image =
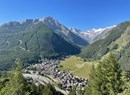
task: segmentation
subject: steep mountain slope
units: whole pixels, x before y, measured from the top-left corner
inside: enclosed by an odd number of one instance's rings
[[[10,36],[15,34],[15,33],[23,31],[28,25],[33,24],[42,23],[52,30],[61,37],[65,39],[68,42],[76,46],[76,45],[79,46],[84,46],[88,45],[88,41],[87,41],[78,35],[77,35],[70,30],[62,24],[60,23],[56,20],[51,17],[44,17],[46,18],[38,19],[27,19],[23,21],[19,22],[14,21],[4,24],[0,27],[0,31],[1,35],[0,34],[1,42],[0,44],[2,44],[3,41],[7,40]]]
[[[18,47],[24,50],[26,50],[34,52],[34,51],[39,53],[40,54],[41,54],[46,57],[55,55],[56,54],[66,54],[66,55],[79,53],[80,51],[80,49],[79,48],[74,46],[66,41],[61,37],[55,33],[50,29],[42,23],[40,22],[36,24],[32,24],[27,27],[24,31],[20,32],[13,36],[9,39],[10,43],[7,47],[7,48],[9,47],[18,48]]]
[[[6,23],[0,26],[0,49],[5,48],[7,47],[5,46],[9,44],[8,39],[12,37],[14,35],[15,35],[20,32],[25,30],[25,29],[29,24],[26,23],[22,24],[18,23],[20,22],[12,21],[13,22]]]
[[[60,35],[62,34],[66,31],[60,31],[61,34],[57,34],[59,33],[55,30],[57,29],[53,29],[47,24],[42,21],[38,19],[27,19],[21,22],[17,22],[15,21],[4,24],[0,26],[0,70],[10,67],[14,62],[16,58],[21,58],[24,62],[25,64],[29,62],[30,63],[35,63],[37,59],[39,56],[44,57],[55,57],[63,55],[68,55],[77,54],[80,52],[80,48],[77,45],[77,44],[70,40],[68,35],[64,37],[64,36]],[[77,39],[71,36],[70,38],[73,39]],[[67,30],[70,32],[72,31]],[[50,22],[49,19],[48,22]],[[86,40],[85,43],[87,42]]]
[[[77,45],[84,46],[86,45],[85,41],[87,41],[87,45],[88,45],[89,41],[87,40],[85,36],[82,35],[82,31],[78,29],[74,28],[69,28],[70,32],[71,31],[68,36],[73,39],[75,40],[74,41]],[[76,39],[74,39],[74,38],[75,38]]]
[[[111,51],[115,54],[118,61],[122,63],[122,68],[125,69],[129,68],[130,58],[130,51],[129,53],[130,49],[130,21],[126,21],[126,22],[120,24],[116,27],[111,30],[108,36],[103,39],[97,41],[93,43],[87,47],[83,49],[80,55],[81,57],[88,58],[100,59],[109,52]]]
[[[86,40],[80,36],[74,33],[72,32],[74,31],[72,31],[66,27],[64,25],[60,23],[56,20],[51,17],[46,17],[42,19],[39,19],[39,21],[43,22],[43,23],[53,30],[53,31],[59,35],[67,41],[75,45],[80,46],[85,46],[89,44],[87,40]]]
[[[98,40],[103,39],[109,34],[109,30],[110,31],[115,27],[117,26],[115,25],[112,26],[104,28],[94,29],[93,29],[86,31],[82,31],[78,29],[74,28],[70,28],[71,32],[72,32],[76,35],[77,35],[86,40],[90,43],[92,43]]]
[[[83,32],[81,32],[82,37],[86,39],[88,41],[90,42],[88,43],[92,43],[96,41],[104,38],[108,35],[109,31],[111,31],[115,26],[116,25],[113,26],[104,28],[94,29]]]

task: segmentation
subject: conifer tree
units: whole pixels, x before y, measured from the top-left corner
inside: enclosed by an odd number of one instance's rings
[[[10,76],[9,81],[8,80],[4,87],[2,86],[0,89],[0,95],[62,95],[62,93],[56,91],[54,87],[50,84],[44,85],[46,86],[40,85],[37,87],[33,82],[29,83],[27,83],[27,82],[23,75],[22,74],[19,63],[19,61],[17,61],[16,66],[14,71],[11,72],[13,73],[9,76],[9,78]]]
[[[26,92],[26,81],[23,76],[20,69],[19,65],[18,64],[20,63],[17,62],[15,71],[13,73],[10,77],[10,79],[6,86],[2,89],[1,94],[6,95],[29,95],[29,92]]]
[[[123,72],[123,74],[122,79],[124,83],[123,88],[123,92],[117,95],[130,95],[130,76],[129,78],[130,74],[129,76],[130,73],[128,72]]]
[[[122,92],[122,88],[123,82],[121,78],[122,76],[122,70],[120,69],[120,65],[115,59],[112,54],[111,52],[109,55],[109,56],[99,63],[97,67],[95,68],[97,69],[93,68],[93,69],[90,76],[90,83],[89,87],[91,90],[91,95],[116,95],[121,92]]]

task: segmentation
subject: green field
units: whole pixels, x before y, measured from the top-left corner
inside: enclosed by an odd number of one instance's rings
[[[78,76],[84,78],[89,78],[89,74],[92,66],[93,64],[96,65],[96,62],[84,62],[83,59],[79,58],[81,57],[72,56],[68,58],[62,61],[61,60],[61,65],[63,67],[60,67],[60,71],[61,70],[69,71],[76,76]]]

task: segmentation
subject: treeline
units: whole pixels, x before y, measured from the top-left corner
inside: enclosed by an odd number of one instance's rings
[[[0,95],[62,95],[61,93],[56,91],[54,87],[50,84],[48,84],[45,86],[41,85],[37,86],[32,82],[30,84],[30,82],[28,83],[27,81],[23,76],[21,72],[20,67],[21,66],[17,65],[15,70],[11,71],[8,76],[4,77],[1,76],[0,81]]]
[[[6,50],[0,50],[0,56],[1,54],[0,59],[0,71],[4,71],[12,69],[15,65],[15,60],[18,59],[22,61],[22,66],[25,67],[29,65],[29,64],[38,63],[38,61],[40,57],[39,56],[36,52],[27,52],[23,50],[8,50],[4,49]]]

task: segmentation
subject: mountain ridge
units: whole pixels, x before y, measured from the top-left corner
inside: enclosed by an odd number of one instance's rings
[[[50,27],[42,22],[37,20],[28,19],[21,22],[18,22],[14,21],[4,24],[0,27],[0,54],[2,54],[0,57],[0,66],[1,66],[0,70],[2,70],[7,67],[9,67],[14,63],[15,59],[19,58],[27,64],[28,63],[36,62],[39,57],[43,57],[52,58],[59,57],[63,56],[76,54],[80,53],[80,47],[76,44],[73,42],[75,41],[77,37],[75,39],[75,34],[69,34],[69,36],[60,35],[65,33],[61,33],[65,31],[60,26],[56,26],[63,31],[56,31],[55,33],[55,29],[50,28]],[[81,43],[82,41],[82,40],[85,41],[85,46],[87,43],[87,41],[83,40],[81,37]],[[73,41],[69,41],[71,40],[69,38],[73,39]],[[68,39],[67,41],[67,37],[69,37]],[[60,33],[62,34],[57,34]],[[63,26],[62,24],[61,26]],[[71,32],[70,30],[69,32]]]
[[[130,37],[130,21],[125,21],[127,22],[124,22],[118,25],[110,31],[109,30],[109,34],[103,39],[96,41],[88,46],[89,47],[84,48],[80,54],[81,57],[91,59],[91,58],[95,60],[99,60],[104,57],[108,55],[107,54],[110,52],[114,52],[113,53],[118,61],[119,62],[121,63],[121,67],[123,70],[127,70],[129,69],[129,65],[130,59],[129,61],[130,51],[129,53],[130,49],[130,39],[129,41]]]
[[[55,33],[56,31],[56,33],[61,35],[61,36],[67,40],[69,39],[70,42],[74,43],[75,45],[75,41],[73,41],[73,39],[71,37],[69,38],[68,35],[70,36],[72,34],[82,40],[83,44],[78,43],[77,45],[85,46],[86,45],[89,43],[92,43],[100,39],[101,38],[97,37],[103,34],[104,35],[108,32],[102,33],[105,31],[109,31],[113,28],[117,26],[115,25],[109,27],[103,28],[93,29],[95,28],[85,31],[81,31],[80,29],[72,28],[68,28],[59,22],[57,22],[59,21],[50,16],[48,16],[43,18],[37,19],[27,19],[17,22],[19,21],[11,21],[7,23],[0,25],[3,26],[17,26],[25,24],[30,24],[34,23],[36,24],[41,22],[48,26],[50,28],[54,30]]]
[[[62,56],[79,54],[80,52],[80,56],[84,58],[90,58],[99,59],[111,51],[114,51],[114,54],[118,54],[117,59],[124,64],[124,62],[128,63],[123,59],[127,59],[129,63],[128,58],[129,54],[127,54],[129,50],[129,29],[128,27],[128,31],[124,32],[129,25],[129,21],[120,24],[116,26],[109,27],[102,29],[93,29],[93,30],[86,33],[86,34],[92,33],[92,35],[96,36],[91,41],[86,39],[83,35],[82,33],[85,33],[78,29],[74,28],[68,28],[56,20],[51,17],[44,17],[46,18],[38,19],[27,19],[20,22],[12,21],[4,24],[0,26],[0,54],[2,54],[2,56],[0,56],[0,64],[2,68],[6,67],[9,63],[13,64],[15,59],[17,58],[21,58],[27,63],[35,62],[39,57],[44,57],[53,58]],[[122,54],[126,55],[125,56],[124,58]],[[2,65],[4,63],[7,65]]]

